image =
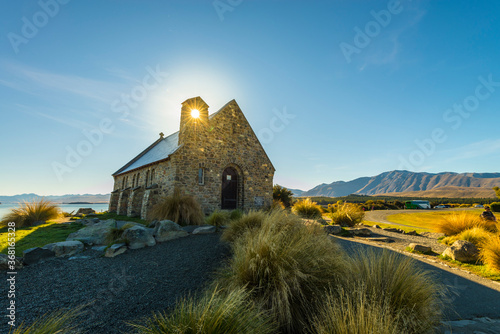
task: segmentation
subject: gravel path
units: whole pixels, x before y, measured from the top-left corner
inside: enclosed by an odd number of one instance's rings
[[[229,255],[228,246],[219,242],[220,234],[207,235],[191,235],[159,244],[155,246],[136,250],[129,250],[125,253],[114,258],[101,258],[97,252],[89,250],[81,254],[92,258],[70,260],[58,258],[24,267],[17,273],[16,288],[17,324],[24,322],[30,325],[37,316],[65,307],[73,308],[82,305],[90,304],[84,308],[84,315],[79,318],[80,327],[90,333],[123,333],[131,330],[125,323],[149,315],[154,311],[162,311],[174,305],[176,299],[201,290],[210,282],[215,272]],[[7,318],[3,317],[5,322],[0,326],[0,333],[8,333]],[[7,296],[7,284],[3,283],[0,292],[2,296]],[[2,298],[2,310],[7,309],[7,298]]]

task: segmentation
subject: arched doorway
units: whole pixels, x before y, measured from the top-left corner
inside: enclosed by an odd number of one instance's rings
[[[222,182],[221,205],[221,209],[226,209],[231,210],[237,208],[238,198],[238,174],[236,170],[232,167],[228,167],[223,171],[222,178]]]

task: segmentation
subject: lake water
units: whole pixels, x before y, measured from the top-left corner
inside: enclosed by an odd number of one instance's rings
[[[108,209],[108,204],[106,203],[104,204],[58,204],[62,211],[72,213],[70,212],[74,211],[73,213],[75,214],[79,208],[91,208],[95,210],[97,212],[107,211]],[[18,207],[18,204],[13,204],[8,203],[4,204],[0,204],[0,219],[6,214],[10,212],[10,209],[17,207]]]

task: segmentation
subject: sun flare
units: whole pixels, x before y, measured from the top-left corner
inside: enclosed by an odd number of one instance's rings
[[[198,118],[200,117],[200,113],[198,109],[192,109],[191,112],[191,116],[194,118]]]

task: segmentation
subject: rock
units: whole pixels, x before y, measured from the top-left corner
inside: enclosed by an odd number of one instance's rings
[[[370,236],[371,234],[371,233],[370,229],[366,228],[355,228],[350,230],[353,235],[358,236]]]
[[[104,252],[106,250],[107,246],[94,246],[90,249],[100,252]]]
[[[431,247],[426,246],[414,243],[410,243],[408,247],[413,251],[418,252],[425,253],[430,252],[432,251]]]
[[[373,227],[377,229],[381,229],[382,228],[378,225],[374,225]]]
[[[90,224],[87,226],[71,234],[67,237],[66,241],[79,240],[90,245],[107,245],[108,241],[111,236],[111,230],[114,228],[120,228],[127,224],[131,224],[135,226],[140,225],[140,224],[132,222],[120,221],[115,221],[114,219],[104,220],[94,224]]]
[[[376,242],[381,242],[390,243],[395,242],[395,240],[389,237],[368,237],[364,240]]]
[[[21,269],[23,266],[22,260],[21,260],[13,255],[12,254],[13,258],[9,258],[9,255],[4,254],[0,254],[0,270],[13,271],[17,269]]]
[[[126,252],[127,248],[126,244],[122,243],[118,243],[120,244],[114,244],[108,248],[107,249],[104,255],[106,257],[114,257],[123,253]]]
[[[142,226],[134,226],[127,229],[123,232],[122,238],[127,241],[129,249],[137,249],[142,248],[148,246],[154,246],[156,243],[155,239],[153,236],[153,230]]]
[[[94,210],[91,208],[79,208],[76,214],[74,215],[80,215],[95,214],[95,210]]]
[[[167,220],[157,221],[154,226],[153,233],[156,242],[163,242],[169,240],[176,239],[176,238],[188,236],[189,234],[181,228],[181,226],[174,222]]]
[[[325,224],[324,229],[327,234],[332,234],[336,235],[341,233],[342,231],[342,227],[339,225],[326,225]]]
[[[43,246],[42,248],[50,250],[54,252],[56,257],[72,256],[76,254],[81,253],[84,249],[84,245],[82,242],[78,241],[74,240],[76,241],[66,241],[53,243]]]
[[[449,257],[454,260],[462,262],[473,262],[478,261],[479,251],[475,245],[470,242],[463,240],[458,240],[453,243],[451,247],[446,248],[442,255]]]
[[[398,230],[399,229],[394,228],[385,228],[382,230],[390,232],[396,232],[397,234]]]
[[[55,256],[55,252],[54,252],[50,250],[38,247],[34,247],[36,248],[31,248],[24,251],[23,254],[23,262],[28,265],[29,265],[51,258]]]
[[[193,235],[200,234],[211,234],[216,232],[216,227],[214,226],[203,226],[195,229],[192,233]]]
[[[78,256],[73,256],[68,258],[68,260],[73,260],[84,259],[88,259],[91,257],[89,256],[80,255]]]
[[[405,232],[404,233],[404,234],[411,235],[415,236],[418,235],[416,231],[417,230],[411,230],[413,231]]]

